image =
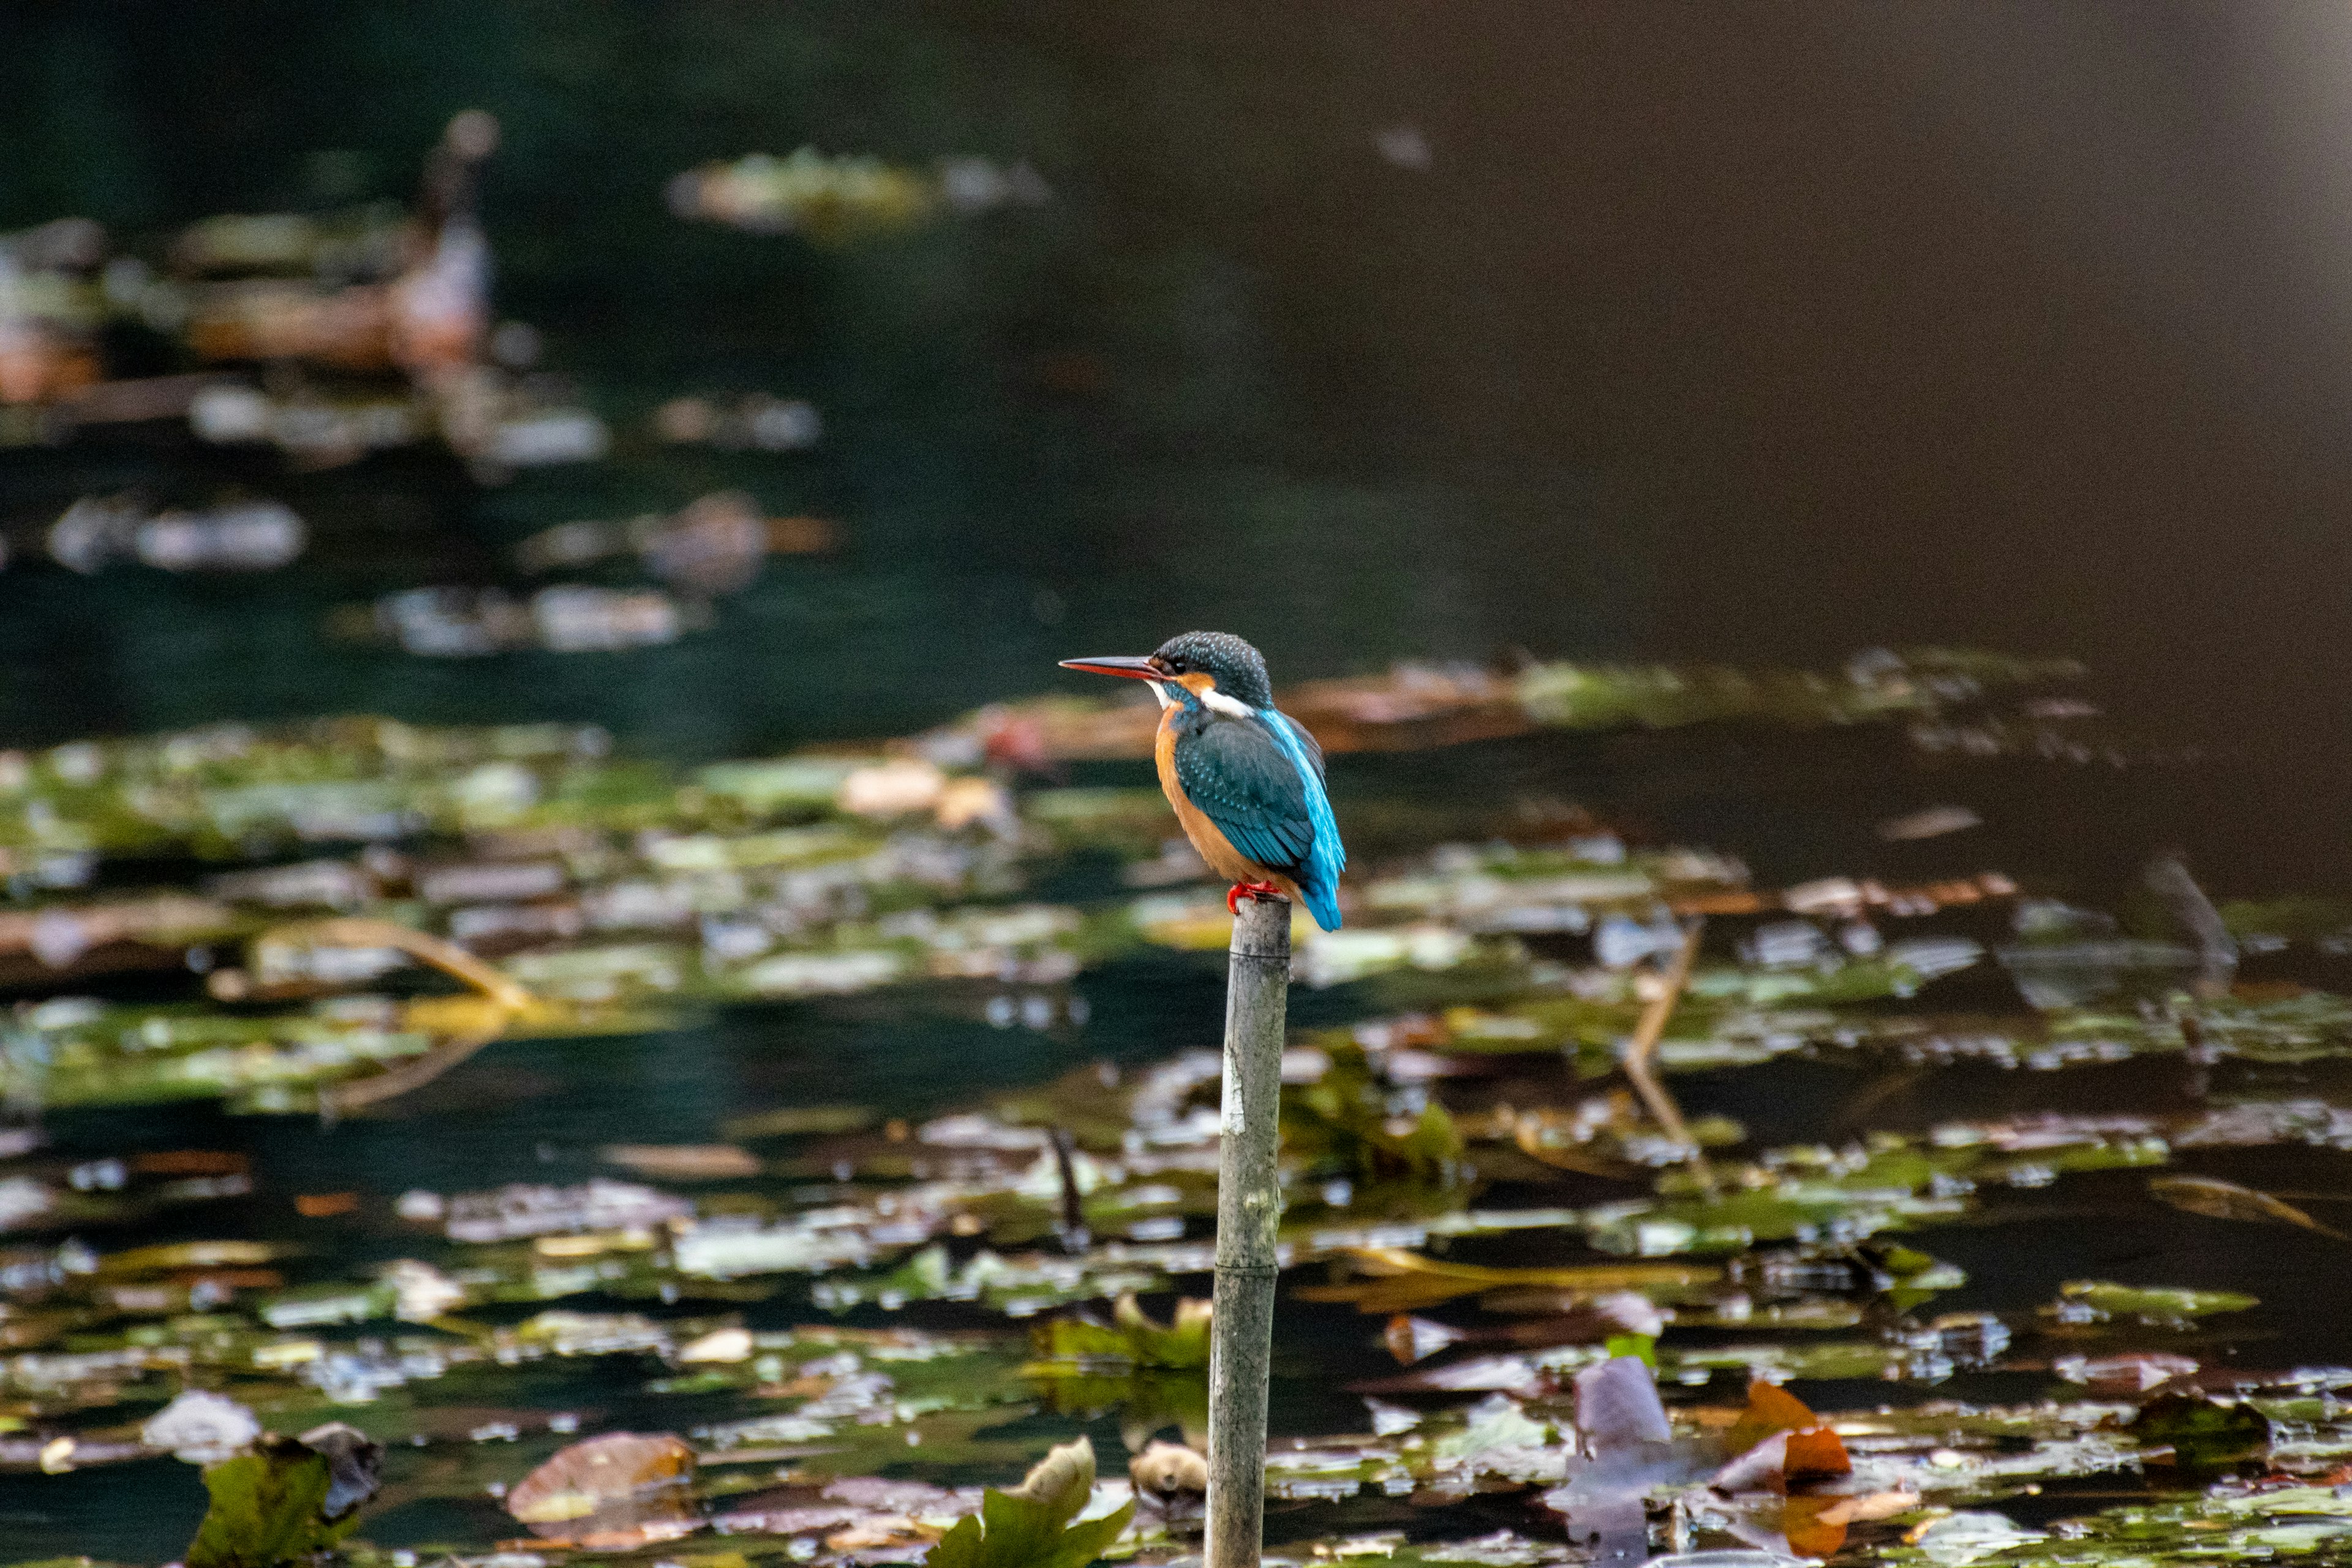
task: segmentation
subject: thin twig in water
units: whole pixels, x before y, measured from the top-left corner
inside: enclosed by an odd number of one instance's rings
[[[437,936],[381,920],[348,916],[270,928],[253,939],[249,948],[257,954],[264,945],[395,948],[469,986],[490,1008],[482,1026],[464,1029],[414,1061],[354,1081],[325,1087],[320,1093],[320,1114],[326,1120],[404,1094],[436,1079],[505,1034],[516,1018],[540,1010],[543,1005],[528,988],[464,949]]]
[[[503,1027],[461,1036],[436,1047],[426,1054],[399,1067],[349,1082],[323,1087],[320,1092],[320,1106],[322,1118],[331,1119],[401,1095],[431,1082],[504,1035]]]
[[[1704,916],[1685,921],[1683,940],[1664,974],[1659,993],[1648,1004],[1637,1025],[1623,1062],[1624,1072],[1652,1115],[1675,1142],[1683,1146],[1706,1193],[1712,1197],[1717,1190],[1713,1172],[1672,1097],[1654,1071],[1653,1063],[1660,1041],[1695,964],[1704,924]]]
[[[386,921],[358,917],[340,917],[281,926],[261,932],[251,943],[256,950],[268,943],[339,947],[387,947],[396,949],[445,973],[509,1011],[525,1012],[541,1005],[531,992],[507,974],[445,939]]]

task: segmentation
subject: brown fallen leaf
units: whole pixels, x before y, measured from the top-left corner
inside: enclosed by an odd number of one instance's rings
[[[1835,1554],[1844,1544],[1847,1533],[1845,1519],[1832,1516],[1837,1506],[1851,1500],[1813,1497],[1790,1497],[1780,1505],[1780,1530],[1790,1551],[1803,1557],[1826,1558]]]
[[[2179,1175],[2153,1178],[2148,1184],[2149,1194],[2171,1206],[2204,1216],[2246,1222],[2290,1225],[2339,1240],[2352,1240],[2351,1237],[2318,1222],[2304,1211],[2272,1194],[2216,1178]]]
[[[584,1540],[593,1535],[607,1542],[630,1534],[639,1540],[669,1539],[677,1524],[691,1518],[692,1505],[688,1489],[695,1460],[694,1449],[676,1436],[610,1433],[565,1447],[535,1469],[506,1496],[506,1511],[541,1534]]]
[[[1832,1478],[1851,1473],[1852,1463],[1838,1435],[1826,1426],[1788,1433],[1783,1467],[1784,1481],[1792,1484],[1808,1480]]]
[[[1820,1417],[1804,1404],[1777,1385],[1759,1379],[1750,1382],[1748,1405],[1726,1435],[1727,1451],[1737,1457],[1780,1431],[1801,1431],[1820,1426]]]

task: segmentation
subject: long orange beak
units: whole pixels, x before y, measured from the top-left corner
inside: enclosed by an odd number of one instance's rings
[[[1106,656],[1060,661],[1060,667],[1082,671],[1139,679],[1167,679],[1167,674],[1153,664],[1148,656]]]

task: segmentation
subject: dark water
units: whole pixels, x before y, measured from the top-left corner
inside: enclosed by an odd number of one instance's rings
[[[364,706],[415,717],[591,717],[665,752],[734,753],[811,735],[891,732],[1043,681],[1049,658],[1214,624],[1247,631],[1291,679],[1521,646],[1544,654],[1830,663],[1872,643],[1954,641],[2084,658],[2141,728],[2211,759],[2197,823],[2218,878],[2252,889],[2345,875],[2347,560],[2326,521],[2348,498],[2338,399],[2314,401],[2305,353],[2273,353],[2250,379],[2243,344],[2304,295],[2229,295],[2228,248],[2294,226],[2297,210],[2220,62],[2273,47],[2263,22],[2163,8],[2124,33],[2087,26],[1995,87],[1958,13],[1906,28],[1832,4],[1727,19],[1630,5],[1507,7],[1473,19],[1381,4],[1338,20],[1285,7],[1112,17],[1087,7],[814,6],[772,15],[709,3],[590,13],[531,5],[244,4],[204,15],[164,4],[20,8],[0,26],[1,224],[84,211],[136,236],[203,215],[407,194],[420,153],[455,108],[488,106],[507,127],[484,196],[500,260],[499,309],[550,333],[549,361],[626,427],[677,391],[759,390],[816,400],[831,437],[805,460],[635,455],[478,497],[426,473],[341,475],[287,487],[341,544],[268,584],[75,584],[34,569],[0,577],[7,726],[24,739]],[[537,523],[674,505],[723,483],[844,522],[843,560],[773,569],[714,634],[623,660],[515,656],[446,668],[320,646],[320,607],[384,587],[494,575],[493,549]],[[1033,162],[1056,192],[1052,205],[838,252],[680,223],[661,205],[663,182],[702,160],[804,143],[919,161],[951,150]],[[2151,149],[2134,174],[2063,209],[2016,142],[2057,123],[2071,84],[2076,112]],[[2230,173],[2240,224],[2179,280],[2166,245],[2108,239],[2097,220],[2136,187],[2188,206]],[[145,459],[75,459],[0,467],[0,508],[21,522],[95,480],[152,475]],[[2200,163],[2170,159],[2160,129],[2204,111],[2219,137]],[[1417,129],[1426,168],[1383,159],[1376,132]]]
[[[0,455],[0,526],[31,527],[84,492],[131,487],[195,500],[243,485],[289,500],[314,524],[310,558],[256,580],[175,578],[130,566],[89,579],[21,558],[0,572],[0,742],[364,710],[427,721],[595,721],[632,751],[687,761],[912,731],[986,700],[1054,688],[1057,657],[1136,649],[1196,624],[1244,631],[1287,680],[1523,648],[1549,657],[1831,664],[1873,643],[1958,642],[2081,658],[2135,752],[2131,767],[1927,763],[1883,737],[1699,735],[1509,743],[1336,765],[1339,795],[1544,794],[1746,858],[1766,885],[1835,872],[1922,876],[1992,865],[2091,902],[2116,897],[2150,851],[2179,847],[2216,895],[2339,890],[2350,879],[2342,416],[2200,344],[2221,297],[2146,310],[2132,267],[2015,195],[2032,181],[1991,147],[1996,94],[1931,114],[1927,67],[1836,5],[1733,15],[1633,5],[1357,9],[909,5],[172,5],[16,6],[0,26],[0,227],[87,212],[133,236],[205,215],[397,195],[451,110],[488,106],[507,127],[484,209],[500,259],[499,310],[545,330],[548,357],[625,436],[614,458],[486,489],[429,457],[302,476],[131,441]],[[727,1012],[665,1035],[511,1047],[374,1121],[229,1119],[209,1110],[63,1115],[52,1129],[65,1152],[186,1144],[248,1150],[268,1193],[580,1178],[602,1142],[703,1142],[735,1108],[844,1099],[919,1117],[1099,1058],[1145,1062],[1209,1038],[1219,1009],[1214,968],[1169,960],[1088,975],[1083,1033],[1000,1031],[936,1002],[866,1000]],[[722,487],[841,524],[837,555],[782,561],[674,647],[430,662],[330,637],[328,612],[401,586],[509,582],[512,542],[550,522],[666,510]],[[808,142],[913,160],[964,151],[1034,163],[1053,204],[836,251],[679,224],[662,208],[662,182],[701,160]],[[2217,1226],[2119,1225],[2090,1180],[2021,1247],[2012,1226],[1938,1235],[1992,1306],[2047,1298],[2059,1279],[2122,1270],[2292,1302],[2342,1283],[2339,1262]],[[155,1562],[181,1548],[199,1505],[193,1469],[170,1463],[0,1484],[0,1543]],[[663,452],[642,431],[666,396],[747,390],[814,400],[827,436],[804,456]],[[1771,1142],[1808,1136],[1859,1088],[1842,1069],[1788,1065],[1689,1090]],[[1964,851],[1878,844],[1871,822],[1958,794],[1990,821]],[[489,1505],[418,1504],[370,1522],[379,1543],[497,1534]],[[2243,1321],[2264,1362],[2346,1357],[2330,1327],[2283,1307]],[[1917,1126],[2014,1100],[2016,1080],[1965,1074],[1878,1114]],[[338,1268],[394,1254],[394,1238],[320,1231],[257,1204],[241,1233],[296,1235]],[[2166,1103],[2172,1065],[2132,1064],[2064,1088],[2090,1103]],[[1280,1391],[1287,1430],[1346,1426],[1309,1366]],[[2224,1173],[2288,1189],[2336,1183],[2319,1155],[2276,1156]],[[1383,161],[1374,133],[1412,124],[1433,149],[1426,170]],[[1298,1332],[1360,1351],[1364,1326],[1337,1314]],[[2119,39],[2071,67],[2095,79],[2141,47]]]

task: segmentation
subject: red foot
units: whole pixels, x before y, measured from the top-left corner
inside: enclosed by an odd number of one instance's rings
[[[1245,882],[1234,884],[1229,890],[1227,902],[1230,914],[1238,915],[1238,900],[1244,897],[1255,899],[1282,899],[1286,897],[1278,885],[1269,880],[1253,883]]]

